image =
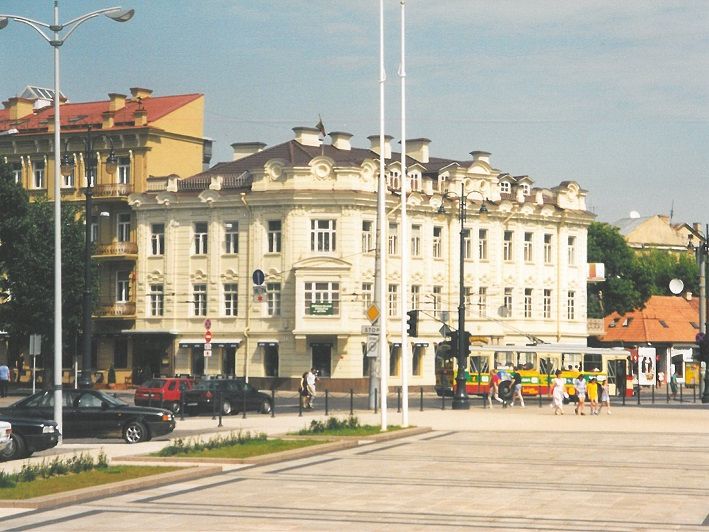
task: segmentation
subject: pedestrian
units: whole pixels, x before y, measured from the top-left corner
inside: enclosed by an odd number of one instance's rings
[[[554,409],[554,415],[564,415],[563,404],[564,399],[568,397],[565,388],[566,381],[561,376],[561,370],[557,370],[555,373],[555,377],[551,383],[553,387],[552,394],[552,403],[551,405]]]
[[[21,352],[18,357],[17,362],[17,382],[19,383],[21,379],[22,376],[24,376],[24,354],[25,353]]]
[[[525,405],[522,393],[522,381],[520,373],[521,367],[520,365],[513,374],[513,390],[512,397],[509,405],[513,408],[516,397],[518,399],[522,408],[525,408]]]
[[[299,386],[299,394],[302,399],[302,404],[304,408],[307,408],[310,403],[307,382],[308,370],[302,374]]]
[[[598,382],[596,377],[592,376],[588,385],[587,390],[590,406],[591,415],[598,415],[599,412],[598,407],[598,396],[599,398]]]
[[[316,395],[316,383],[318,379],[317,375],[317,371],[315,368],[311,368],[305,375],[305,383],[307,392],[306,399],[306,409],[313,409],[313,401]]]
[[[670,379],[670,387],[672,394],[673,401],[675,399],[676,399],[678,388],[678,376],[676,370],[673,370],[673,372]]]
[[[600,404],[598,409],[599,415],[604,405],[607,409],[607,414],[610,415],[611,413],[610,404],[609,385],[607,378],[599,384],[601,390],[600,393],[601,395]]]
[[[577,400],[577,405],[574,412],[578,415],[586,415],[583,411],[585,403],[587,385],[583,374],[579,374],[577,378],[574,382],[576,390]]]
[[[490,382],[488,394],[488,405],[492,408],[492,400],[493,398],[499,402],[502,402],[502,398],[501,400],[498,393],[499,391],[499,384],[501,380],[499,373],[491,369],[490,376]]]
[[[0,397],[5,398],[8,394],[8,386],[10,378],[10,371],[8,366],[3,362],[0,366]]]

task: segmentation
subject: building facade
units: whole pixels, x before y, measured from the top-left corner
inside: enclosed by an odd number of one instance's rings
[[[586,344],[586,229],[594,217],[585,207],[586,192],[576,182],[563,182],[551,189],[535,188],[529,176],[510,176],[493,167],[487,152],[472,152],[470,159],[461,161],[430,157],[428,139],[407,140],[408,242],[402,242],[399,206],[402,183],[400,155],[392,152],[389,135],[382,147],[376,134],[366,149],[353,147],[348,132],[331,132],[329,144],[321,141],[316,128],[297,127],[294,139],[268,148],[260,142],[234,144],[234,159],[182,180],[174,176],[149,179],[146,188],[129,194],[128,201],[134,212],[136,233],[135,326],[126,332],[131,353],[148,338],[157,348],[148,363],[153,372],[224,375],[293,379],[312,366],[331,379],[361,379],[369,374],[362,326],[370,324],[364,312],[374,302],[377,190],[380,151],[385,151],[387,177],[386,302],[378,304],[389,320],[390,384],[400,382],[402,356],[410,357],[411,385],[432,385],[436,345],[443,340],[441,329],[445,324],[455,328],[459,293],[459,247],[462,238],[467,330],[479,341],[491,344],[524,343],[534,339],[557,343]],[[399,322],[411,309],[419,309],[419,335],[402,348]],[[409,294],[401,294],[401,247],[410,247]],[[462,189],[467,196],[467,218],[461,233],[458,195]],[[206,324],[212,335],[210,356],[204,357]],[[254,271],[264,272],[264,285],[254,286]],[[478,211],[483,198],[488,212],[483,218]]]

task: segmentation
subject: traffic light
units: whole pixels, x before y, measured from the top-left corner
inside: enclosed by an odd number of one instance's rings
[[[407,332],[408,336],[414,337],[418,337],[418,310],[411,310],[407,312],[408,319],[407,317]]]

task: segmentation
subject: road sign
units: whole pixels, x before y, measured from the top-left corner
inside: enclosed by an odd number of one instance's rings
[[[210,319],[206,319],[204,323],[205,330],[206,328],[208,331],[211,327],[211,321]]]
[[[206,342],[204,345],[204,350],[207,351],[207,350],[211,351],[212,347],[212,346],[211,342]]]
[[[367,351],[366,356],[370,358],[374,358],[378,356],[378,351],[379,335],[369,335],[367,339]]]
[[[205,349],[204,352],[204,357],[211,357],[212,355],[212,350],[210,349]]]
[[[263,284],[265,280],[265,277],[264,272],[259,269],[255,269],[252,275],[252,278],[254,285],[259,285],[259,286]]]
[[[212,339],[212,333],[210,330],[206,330],[204,335],[205,343],[210,343]]]
[[[266,297],[267,291],[265,286],[255,285],[254,287],[253,285],[254,302],[261,303],[265,301]]]
[[[370,322],[373,323],[379,318],[380,314],[380,312],[376,304],[371,304],[366,311],[366,315]]]
[[[452,331],[450,327],[446,324],[443,324],[439,330],[439,332],[443,338],[444,337],[450,336]]]
[[[361,333],[364,334],[373,335],[377,335],[381,332],[379,326],[371,326],[363,325],[361,328]]]
[[[31,334],[30,339],[29,352],[30,356],[37,356],[41,354],[41,342],[42,338],[40,334]]]

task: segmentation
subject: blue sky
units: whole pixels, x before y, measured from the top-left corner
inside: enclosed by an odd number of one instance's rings
[[[537,186],[551,187],[563,180],[575,180],[589,192],[588,204],[601,221],[614,221],[637,209],[642,215],[669,214],[674,204],[674,222],[707,222],[709,171],[709,1],[602,0],[445,0],[406,0],[407,138],[429,137],[433,156],[467,159],[470,150],[492,151],[492,163],[503,172],[529,175]],[[117,5],[136,8],[136,18],[122,25],[103,18],[87,21],[62,46],[61,90],[73,101],[104,100],[109,92],[127,92],[133,85],[153,89],[155,95],[201,92],[206,96],[205,135],[215,140],[213,163],[230,159],[232,142],[259,141],[272,145],[292,138],[292,126],[314,126],[321,115],[327,129],[352,132],[354,146],[368,147],[367,135],[378,134],[379,0],[126,0],[122,2],[66,0],[60,2],[62,23],[95,9]],[[3,100],[20,92],[26,84],[53,86],[52,49],[30,28],[13,22],[0,33],[0,95]],[[387,133],[400,139],[399,65],[400,1],[385,0]],[[0,12],[51,22],[52,0],[0,0]]]

